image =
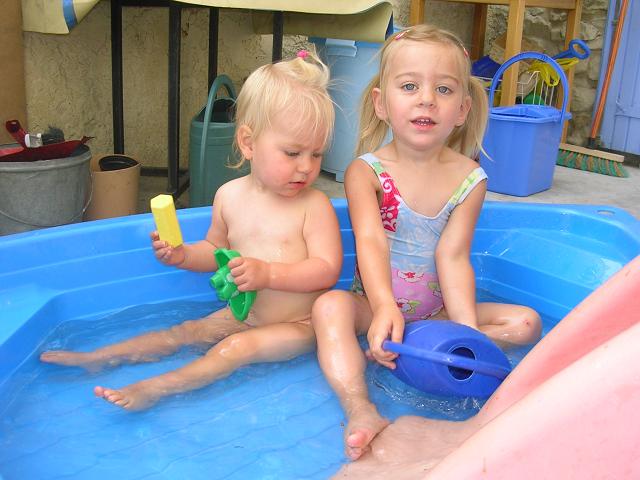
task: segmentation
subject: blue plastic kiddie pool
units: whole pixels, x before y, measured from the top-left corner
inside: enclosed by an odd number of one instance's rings
[[[186,350],[160,362],[125,366],[96,373],[39,363],[38,354],[46,348],[88,349],[209,313],[220,306],[208,281],[210,273],[197,274],[163,266],[154,258],[147,235],[154,227],[151,215],[140,215],[0,237],[0,477],[7,479],[80,479],[113,477],[124,479],[207,478],[324,479],[335,473],[343,463],[343,415],[337,400],[321,374],[314,353],[286,362],[248,366],[207,388],[165,399],[147,411],[131,414],[94,397],[92,390],[95,385],[118,387],[180,366],[202,352]],[[486,202],[479,220],[471,254],[480,299],[507,301],[531,306],[542,314],[546,332],[575,305],[640,252],[640,223],[619,208]],[[461,421],[477,413],[483,402],[472,397],[452,400],[429,396],[404,384],[382,367],[371,366],[368,373],[371,396],[390,419],[406,413]],[[185,242],[204,238],[212,213],[205,207],[178,211]],[[354,267],[354,244],[344,200],[336,200],[345,250],[345,261],[338,288],[349,287]],[[526,352],[517,352],[509,357],[513,364]]]

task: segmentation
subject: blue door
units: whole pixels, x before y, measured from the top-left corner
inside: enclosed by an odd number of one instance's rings
[[[603,147],[636,154],[640,154],[640,8],[640,0],[629,0],[626,18],[615,65],[605,105],[600,134]],[[616,0],[612,0],[609,10],[606,37],[602,63],[600,84],[606,68],[606,62],[609,55],[611,41],[615,27],[614,21],[617,17],[618,6]]]

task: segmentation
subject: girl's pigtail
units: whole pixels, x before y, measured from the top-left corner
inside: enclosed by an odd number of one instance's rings
[[[476,159],[482,149],[482,144],[488,117],[488,103],[486,91],[482,83],[478,78],[471,76],[469,80],[469,92],[472,102],[466,123],[466,133],[463,145],[463,153],[473,159]]]
[[[364,91],[361,102],[358,142],[355,154],[357,156],[376,150],[381,146],[388,132],[388,125],[376,115],[372,99],[372,93],[373,89],[379,87],[380,79],[379,74],[376,74]]]
[[[487,120],[488,110],[487,96],[481,81],[474,77],[470,77],[468,90],[471,101],[471,106],[465,122],[462,126],[455,129],[452,133],[447,143],[449,147],[473,159],[477,158],[478,154],[482,149],[482,143]]]

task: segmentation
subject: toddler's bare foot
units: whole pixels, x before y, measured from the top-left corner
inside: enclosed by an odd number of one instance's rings
[[[66,366],[75,366],[82,367],[88,370],[95,370],[101,367],[103,363],[98,360],[93,352],[74,352],[61,350],[45,351],[40,356],[40,360],[43,362]]]
[[[345,454],[352,460],[357,460],[369,449],[369,445],[378,433],[384,429],[389,424],[388,420],[380,416],[376,409],[373,405],[369,404],[352,410],[350,414],[349,422],[345,434]]]
[[[115,405],[128,410],[142,410],[148,408],[157,402],[158,398],[140,385],[138,384],[133,384],[118,390],[106,388],[99,386],[94,387],[94,394],[99,397]]]

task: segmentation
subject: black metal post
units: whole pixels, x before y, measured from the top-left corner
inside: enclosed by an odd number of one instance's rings
[[[215,7],[211,7],[209,10],[209,34],[208,57],[208,80],[207,91],[208,91],[214,80],[217,75],[218,61],[218,39],[219,17],[219,8]]]
[[[169,63],[168,86],[168,175],[167,192],[173,195],[179,194],[178,190],[179,174],[179,136],[180,114],[180,59],[181,37],[181,7],[172,1],[169,6]]]
[[[273,35],[272,58],[273,63],[282,59],[283,35],[284,15],[282,11],[274,11],[273,14]]]
[[[111,40],[112,74],[112,107],[113,139],[113,149],[115,154],[124,154],[124,130],[123,107],[123,74],[122,51],[122,5],[120,0],[111,0]]]

